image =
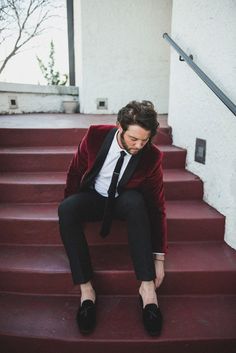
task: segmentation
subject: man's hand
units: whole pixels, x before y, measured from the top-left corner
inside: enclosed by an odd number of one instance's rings
[[[155,260],[155,267],[156,275],[155,284],[156,288],[160,287],[161,284],[163,280],[165,275],[164,266],[164,261],[161,261]]]

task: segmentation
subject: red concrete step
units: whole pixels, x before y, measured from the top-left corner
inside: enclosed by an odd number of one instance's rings
[[[138,306],[136,296],[125,297],[121,296],[100,296],[98,303],[98,323],[95,332],[88,336],[82,336],[79,332],[74,318],[78,307],[78,298],[70,297],[58,297],[3,294],[0,298],[0,340],[3,353],[30,353],[35,352],[42,353],[93,353],[126,353],[130,352],[141,353],[151,353],[155,352],[162,353],[235,353],[236,337],[235,329],[236,325],[236,296],[182,296],[160,297],[160,303],[165,320],[161,336],[157,338],[148,337],[142,326],[140,310]]]
[[[168,255],[166,261],[166,279],[158,292],[168,295],[195,294],[205,295],[210,294],[236,294],[236,252],[223,242],[181,242],[177,243],[170,243]],[[73,289],[70,271],[66,255],[63,246],[12,246],[1,245],[0,250],[1,255],[0,262],[0,291],[5,292],[65,294],[71,293]],[[127,245],[107,245],[91,246],[90,251],[95,273],[93,281],[98,293],[102,294],[127,295],[136,293],[138,284],[135,277]]]
[[[70,146],[77,145],[81,140],[85,134],[87,130],[87,128],[50,128],[46,129],[26,128],[21,129],[17,128],[5,128],[0,130],[0,146],[9,147],[16,147],[47,146],[63,146],[67,145]]]
[[[79,128],[49,128],[43,129],[31,128],[33,129],[25,128],[5,128],[0,129],[0,146],[11,147],[41,146],[73,146],[78,145],[87,130],[86,126]],[[158,129],[158,134],[154,137],[153,142],[159,145],[159,144],[164,145],[172,143],[171,133],[171,129],[168,127],[165,127]],[[110,122],[111,125],[114,122]],[[91,124],[93,123],[91,120]]]
[[[16,172],[9,173],[1,173],[0,178],[0,202],[12,202],[29,203],[34,202],[38,203],[59,202],[63,199],[65,184],[66,176],[66,172],[36,172],[32,173]]]
[[[58,202],[63,199],[66,177],[66,173],[60,172],[26,173],[18,172],[2,173],[0,176],[0,198],[1,202],[17,202],[28,203],[35,202],[39,203]],[[183,169],[164,169],[164,181],[166,198],[167,200],[176,199],[201,199],[203,195],[203,186],[201,180],[195,175]]]
[[[0,243],[33,244],[56,244],[60,243],[58,228],[58,223],[57,210],[58,204],[50,203],[46,204],[15,204],[0,204],[0,229],[2,230],[0,236]],[[224,230],[224,217],[207,204],[200,200],[192,200],[184,201],[166,201],[167,211],[168,235],[170,241],[181,241],[185,240],[192,241],[216,241],[223,240]],[[118,243],[126,243],[126,227],[124,222],[118,221],[113,221],[112,232],[109,237],[103,239],[98,235],[99,223],[90,223],[86,225],[86,233],[88,240],[91,244]]]
[[[13,172],[21,171],[21,172],[66,171],[77,147],[73,146],[39,146],[34,147],[0,147],[0,171],[7,172]],[[164,152],[163,165],[164,168],[185,168],[186,150],[170,145],[162,145],[158,148]]]

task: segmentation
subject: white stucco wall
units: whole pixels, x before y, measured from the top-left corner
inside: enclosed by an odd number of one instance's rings
[[[16,114],[23,113],[46,112],[64,112],[63,101],[69,101],[74,100],[78,102],[78,87],[69,86],[47,86],[39,85],[21,84],[0,82],[0,114]],[[18,107],[11,109],[9,103],[10,99],[16,99]]]
[[[160,113],[167,113],[168,106],[169,58],[169,47],[162,41],[162,33],[170,31],[172,0],[74,0],[76,76],[76,83],[80,89],[80,108],[82,113],[116,113],[124,104],[133,99],[151,99]],[[96,98],[108,98],[108,110],[97,110]]]
[[[226,216],[225,241],[236,250],[236,118],[197,76],[188,65],[178,60],[178,54],[171,48],[169,123],[173,129],[173,137],[175,145],[187,148],[187,168],[201,177],[204,182],[204,199],[210,204]],[[192,54],[195,62],[219,87],[235,104],[236,100],[236,1],[232,0],[174,0],[172,14],[172,37],[187,54]],[[206,164],[202,165],[194,161],[195,141],[197,137],[207,140]]]

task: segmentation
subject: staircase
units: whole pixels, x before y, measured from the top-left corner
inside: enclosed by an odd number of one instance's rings
[[[96,223],[86,224],[86,230],[95,271],[94,283],[98,297],[98,325],[96,331],[88,336],[81,336],[74,321],[79,302],[78,295],[73,289],[69,266],[58,232],[57,206],[63,195],[67,168],[78,143],[87,129],[82,123],[80,128],[54,128],[56,123],[52,122],[50,128],[28,128],[25,118],[24,127],[0,129],[0,278],[0,353],[7,353],[85,353],[121,353],[125,352],[146,353],[236,353],[236,252],[223,242],[225,218],[203,201],[203,183],[198,177],[185,170],[186,151],[171,144],[170,128],[162,127],[155,142],[164,153],[164,180],[167,203],[169,250],[166,262],[166,276],[159,292],[159,300],[165,320],[162,335],[158,338],[149,337],[143,330],[137,294],[138,287],[127,248],[125,226],[123,222],[114,222],[111,235],[105,239],[99,237]],[[100,122],[87,115],[86,120],[88,125]],[[111,119],[105,123],[113,123]]]

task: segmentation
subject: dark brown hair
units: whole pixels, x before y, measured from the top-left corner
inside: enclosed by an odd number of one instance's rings
[[[125,107],[121,108],[118,114],[117,122],[118,122],[124,131],[126,131],[130,125],[138,125],[144,129],[151,132],[150,140],[154,137],[157,131],[159,124],[157,120],[157,112],[155,111],[153,103],[145,100],[140,102],[136,101],[132,101],[128,103]]]

